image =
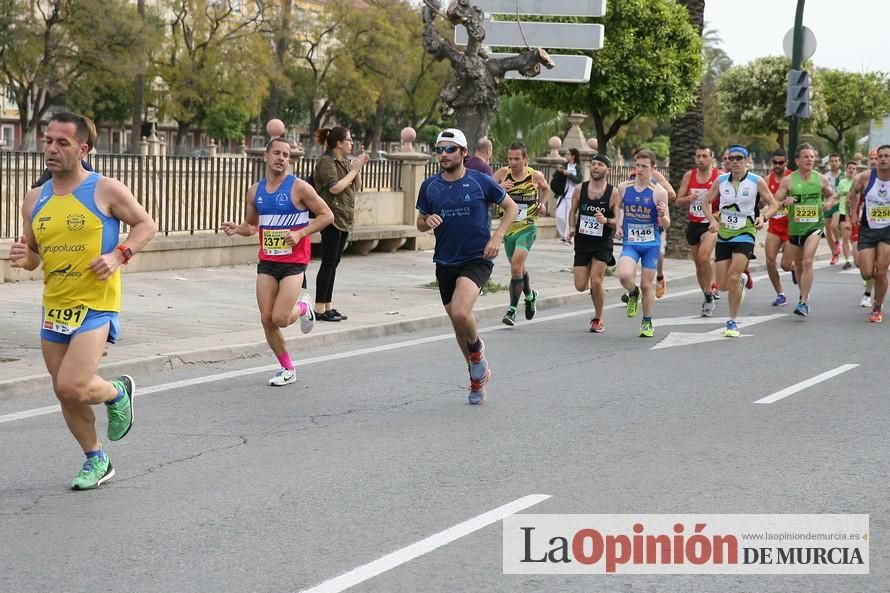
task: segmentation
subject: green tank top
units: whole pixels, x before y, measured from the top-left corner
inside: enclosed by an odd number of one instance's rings
[[[822,183],[821,176],[816,171],[811,172],[809,180],[804,180],[796,170],[791,174],[791,189],[790,194],[794,199],[794,203],[789,210],[789,235],[796,236],[806,235],[816,230],[821,230],[824,225],[822,204],[823,206]]]
[[[842,178],[838,184],[837,189],[837,194],[839,201],[839,213],[846,216],[847,200],[847,196],[852,185],[852,180],[847,178]]]

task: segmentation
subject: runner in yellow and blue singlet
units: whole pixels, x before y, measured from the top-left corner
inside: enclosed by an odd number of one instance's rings
[[[117,319],[121,297],[121,265],[126,264],[155,234],[156,224],[129,190],[120,182],[85,170],[81,164],[89,148],[89,127],[85,117],[61,111],[52,115],[44,135],[44,156],[52,179],[26,194],[22,210],[24,235],[10,247],[11,267],[35,271],[42,263],[44,276],[43,310],[40,319],[41,351],[68,428],[87,458],[69,486],[76,490],[93,489],[110,479],[115,472],[96,435],[95,418],[90,406],[104,403],[108,414],[107,436],[110,441],[117,441],[128,434],[133,424],[135,381],[127,374],[108,382],[95,373],[107,343],[116,341],[119,331]],[[118,244],[121,221],[130,227],[125,244]]]

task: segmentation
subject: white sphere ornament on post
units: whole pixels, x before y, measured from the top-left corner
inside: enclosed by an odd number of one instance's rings
[[[417,138],[417,134],[415,129],[411,127],[405,127],[400,131],[401,147],[401,152],[414,152],[415,149],[413,144]]]
[[[551,157],[560,157],[559,151],[562,145],[562,140],[557,136],[552,136],[548,141],[548,145],[550,149],[548,156]]]
[[[286,126],[282,120],[276,118],[268,121],[266,125],[266,130],[270,138],[283,137],[287,130]]]

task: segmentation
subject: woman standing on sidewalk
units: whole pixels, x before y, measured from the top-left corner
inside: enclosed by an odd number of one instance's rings
[[[570,227],[568,221],[572,203],[575,188],[582,180],[579,161],[580,157],[580,152],[574,148],[570,148],[565,156],[567,161],[566,167],[561,166],[557,169],[557,173],[565,176],[565,190],[561,195],[555,196],[557,200],[556,213],[556,220],[557,230],[563,243],[571,244],[571,240],[569,236]]]
[[[317,191],[334,213],[334,222],[321,231],[322,247],[322,260],[316,279],[316,295],[315,312],[317,320],[339,322],[348,318],[332,307],[332,296],[337,267],[353,224],[355,193],[361,189],[360,171],[368,161],[368,154],[362,153],[350,162],[347,157],[352,153],[353,141],[349,130],[339,126],[331,128],[321,128],[315,132],[316,141],[327,148],[318,160],[313,173],[313,183]]]

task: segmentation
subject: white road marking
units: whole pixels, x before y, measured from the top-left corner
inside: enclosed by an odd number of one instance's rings
[[[137,395],[142,396],[229,379],[278,370],[279,366],[274,364],[214,374],[162,384],[150,387],[140,387]],[[452,333],[410,340],[305,359],[297,362],[296,367],[365,355],[434,342],[455,339]],[[21,411],[0,416],[0,424],[61,412],[60,406],[54,405]],[[523,321],[523,325],[538,323],[591,314],[588,309],[535,318],[531,321]],[[659,300],[666,300],[701,293],[700,288],[695,288],[669,293]],[[511,329],[501,324],[479,329],[479,333],[485,333]],[[625,304],[618,303],[605,306],[606,309],[624,308]],[[767,278],[766,274],[755,276],[755,281]],[[813,267],[825,267],[820,265],[818,261]]]
[[[779,391],[754,402],[756,404],[771,404],[800,391],[860,366],[857,364],[845,364],[832,370],[828,371]]]
[[[703,333],[679,332],[671,332],[661,341],[649,349],[651,350],[719,341],[724,342],[730,342],[736,338],[728,338],[724,337],[725,326]],[[773,314],[764,316],[737,317],[737,321],[741,331],[751,326],[783,317],[787,314]],[[655,320],[656,328],[665,325],[663,320]],[[724,324],[719,320],[707,319],[713,323]],[[742,334],[737,337],[751,337],[751,334]],[[686,325],[681,322],[676,325]]]
[[[539,494],[526,496],[482,514],[384,556],[376,560],[358,567],[348,572],[308,589],[304,589],[299,593],[339,593],[421,556],[516,513],[550,498],[550,495]]]
[[[266,372],[273,372],[279,369],[279,365],[271,364],[181,380],[137,389],[137,397],[189,387]],[[404,348],[441,341],[454,340],[454,335],[449,333],[353,350],[299,360],[294,363],[297,368],[305,366]],[[0,416],[0,424],[60,412],[60,406],[54,405],[7,414]],[[585,309],[535,318],[530,321],[523,321],[523,325],[547,322],[577,316],[590,314],[589,310]],[[662,299],[682,297],[700,292],[699,288],[670,293]],[[502,324],[478,329],[479,334],[512,329]],[[620,303],[606,306],[607,309],[624,308],[624,304]]]

